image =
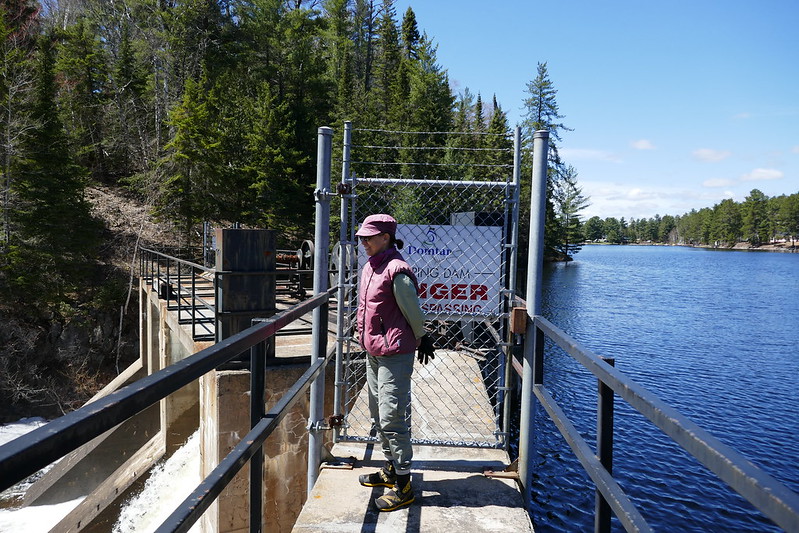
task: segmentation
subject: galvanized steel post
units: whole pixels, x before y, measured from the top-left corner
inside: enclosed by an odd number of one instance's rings
[[[543,350],[543,335],[539,335],[532,319],[541,313],[544,243],[544,235],[547,181],[548,131],[540,130],[534,133],[532,183],[531,188],[527,286],[526,290],[527,312],[529,318],[525,336],[520,425],[519,458],[519,476],[523,486],[525,504],[529,508],[532,477],[533,425],[535,416],[533,390],[534,384],[542,380],[541,372],[534,372],[534,366],[540,366],[540,356]]]
[[[345,308],[350,304],[347,300],[347,285],[352,281],[346,278],[350,272],[350,266],[348,262],[349,249],[348,204],[348,197],[352,191],[347,186],[351,186],[350,175],[350,157],[352,129],[352,124],[349,120],[344,123],[344,137],[342,157],[342,169],[341,188],[339,251],[340,255],[338,261],[339,268],[338,275],[337,310],[336,318],[337,324],[337,338],[334,399],[334,414],[344,414],[342,389],[343,383],[343,370],[344,344],[346,340],[344,336],[344,328]]]
[[[509,314],[514,304],[514,299],[517,293],[517,284],[519,229],[521,158],[521,127],[516,127],[514,133],[513,172],[513,192],[510,231],[511,235],[510,240],[511,252],[509,256],[508,297],[506,310]],[[508,449],[509,443],[511,412],[511,399],[509,394],[503,394],[503,431],[505,435],[505,449]],[[508,330],[506,339],[509,345],[506,349],[506,362],[504,372],[504,387],[509,388],[511,383],[513,367],[511,363],[513,352],[511,340],[513,336]]]
[[[330,217],[332,140],[333,130],[329,127],[319,127],[318,132],[316,204],[315,219],[313,292],[315,296],[327,291],[329,282],[328,265],[329,233]],[[312,383],[310,391],[309,426],[309,442],[307,488],[309,494],[318,476],[321,459],[321,448],[323,444],[323,433],[319,426],[324,417],[324,396],[325,374],[324,368]],[[312,339],[312,361],[326,357],[328,321],[328,305],[326,304],[313,310]]]

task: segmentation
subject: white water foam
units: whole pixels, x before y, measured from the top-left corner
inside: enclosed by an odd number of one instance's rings
[[[114,533],[141,533],[154,531],[191,492],[200,483],[199,444],[198,432],[195,432],[180,449],[168,459],[155,466],[142,491],[123,504],[119,518],[113,529]],[[52,505],[36,506],[14,509],[0,509],[0,532],[4,533],[49,531],[85,498],[81,497],[75,500]],[[14,423],[0,426],[0,446],[46,423],[46,420],[39,418],[27,418]],[[3,496],[10,498],[23,495],[30,484],[29,480],[4,492]],[[189,531],[194,532],[199,531],[199,522]],[[39,477],[53,465],[37,473]]]
[[[32,506],[15,509],[0,509],[0,532],[48,531],[81,502],[84,498],[79,498],[74,500],[53,505],[41,506]],[[5,444],[47,423],[45,419],[38,417],[20,419],[16,422],[0,426],[0,445]],[[14,499],[21,498],[34,480],[38,479],[56,463],[53,463],[22,482],[2,493],[3,499]]]
[[[16,422],[4,425],[0,425],[0,446],[39,427],[47,422],[46,420],[40,417],[22,418]]]
[[[191,492],[200,482],[199,439],[198,432],[195,432],[180,449],[168,459],[154,468],[142,491],[123,505],[119,518],[113,529],[113,533],[144,533],[154,531]],[[190,531],[199,531],[199,521]]]

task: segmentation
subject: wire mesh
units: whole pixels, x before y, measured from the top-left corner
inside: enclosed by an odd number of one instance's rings
[[[426,318],[426,328],[435,340],[436,357],[426,365],[415,365],[408,416],[413,443],[450,446],[503,447],[506,440],[501,426],[506,374],[506,354],[502,347],[506,334],[510,259],[515,252],[512,235],[516,227],[514,204],[518,202],[518,185],[514,179],[513,141],[506,136],[451,132],[403,132],[355,129],[345,143],[345,183],[351,186],[343,221],[349,239],[338,244],[347,249],[349,270],[360,272],[367,256],[357,248],[354,233],[358,223],[371,213],[389,213],[398,221],[397,238],[405,242],[401,252],[418,277],[420,302]],[[341,394],[345,425],[338,438],[344,440],[371,440],[375,438],[368,410],[365,355],[358,344],[356,322],[358,281],[353,280],[341,309],[346,317],[342,367]]]

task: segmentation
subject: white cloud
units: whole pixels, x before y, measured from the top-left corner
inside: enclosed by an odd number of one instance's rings
[[[730,187],[735,183],[731,180],[722,178],[714,178],[706,180],[701,184],[705,187],[712,188]]]
[[[776,169],[755,168],[752,172],[741,176],[741,181],[762,181],[782,179],[784,177],[784,173]]]
[[[747,119],[751,118],[752,114],[748,112],[742,112],[737,114],[732,118],[737,119]]]
[[[633,148],[639,150],[651,150],[655,149],[654,144],[650,141],[646,139],[642,139],[634,141],[630,143]]]
[[[605,182],[581,180],[584,194],[589,197],[591,203],[582,214],[585,220],[592,216],[624,218],[650,218],[657,214],[662,215],[681,215],[695,209],[711,206],[732,195],[731,191],[708,190],[652,185],[631,184],[627,185],[616,182]]]
[[[795,146],[791,149],[792,153],[796,153],[799,154],[799,145]]]
[[[731,152],[722,150],[717,150],[705,148],[695,150],[692,152],[695,159],[702,161],[709,162],[715,162],[720,161],[727,158],[731,155]]]
[[[564,148],[560,150],[561,156],[565,159],[588,160],[601,161],[608,162],[619,163],[623,160],[619,156],[611,152],[601,150],[589,149],[574,149]]]

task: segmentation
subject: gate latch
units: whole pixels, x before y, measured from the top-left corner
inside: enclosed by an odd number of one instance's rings
[[[343,196],[348,195],[352,193],[352,183],[340,182],[337,186],[337,192],[339,196]]]

